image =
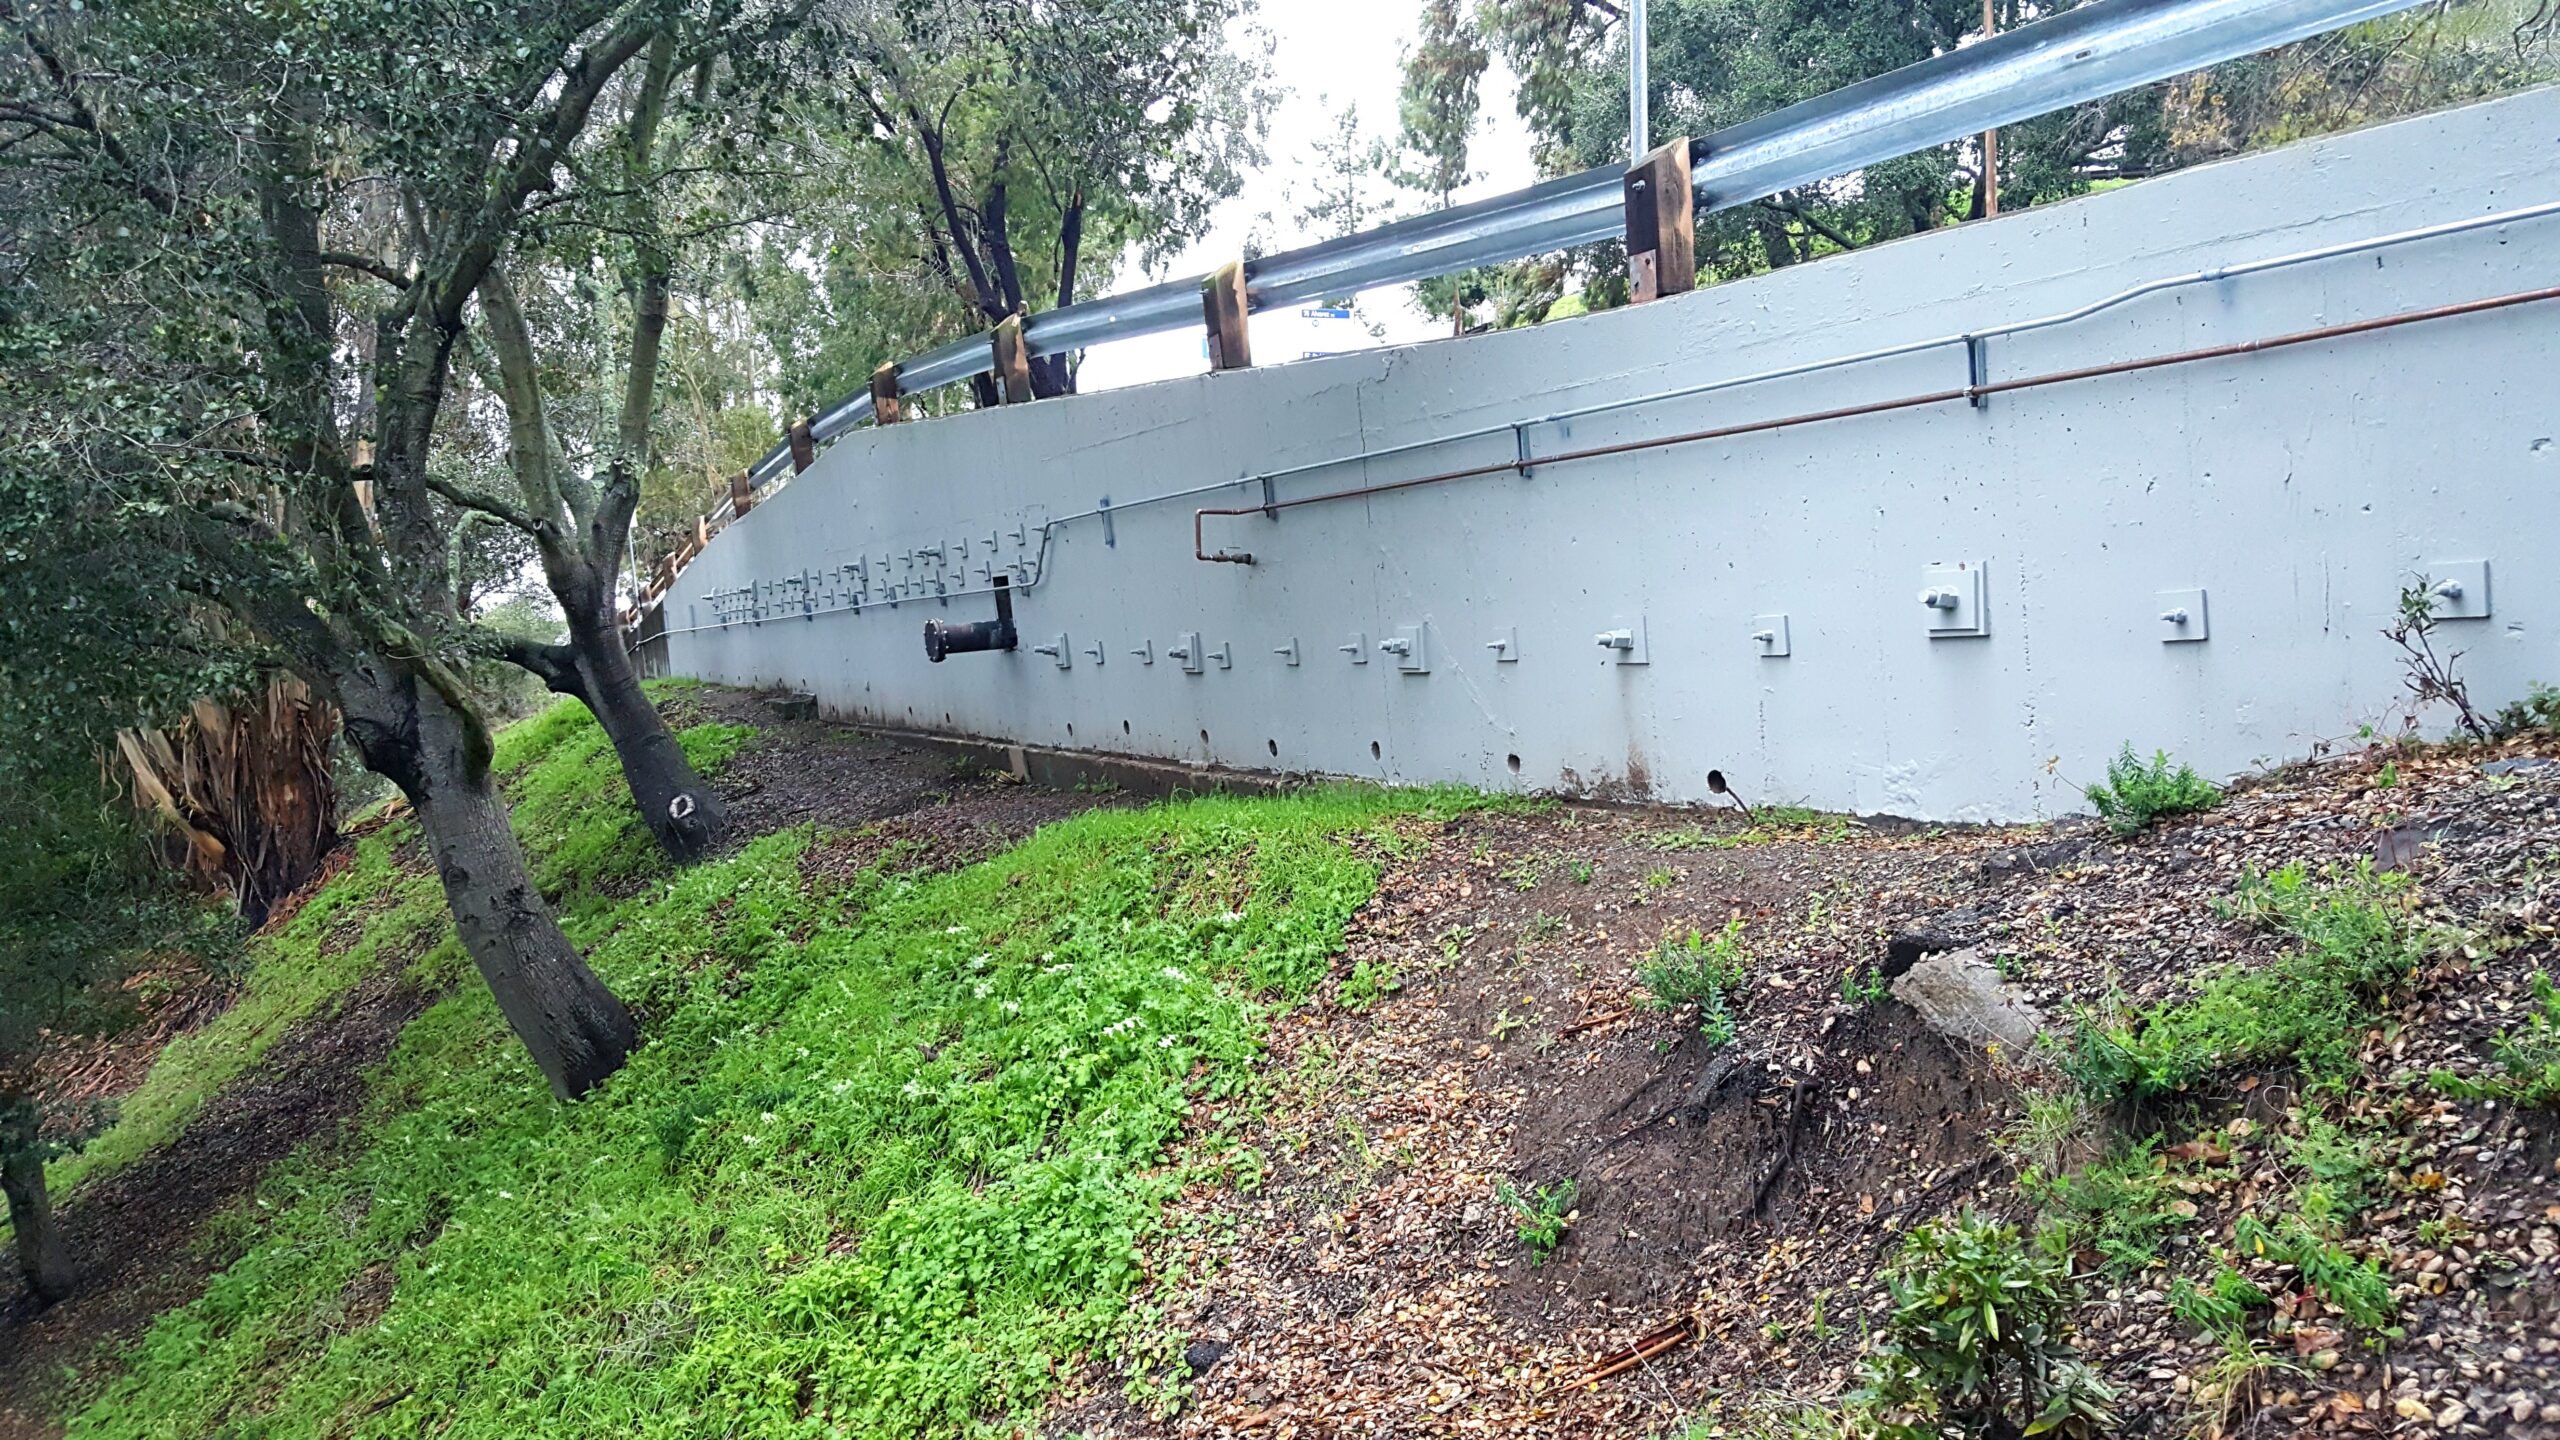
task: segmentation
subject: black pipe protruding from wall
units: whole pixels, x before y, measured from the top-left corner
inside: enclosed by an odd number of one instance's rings
[[[930,662],[940,663],[950,654],[989,651],[1013,651],[1018,644],[1010,593],[1009,576],[997,575],[991,579],[998,617],[994,620],[953,624],[938,620],[927,621],[924,627],[925,649]]]

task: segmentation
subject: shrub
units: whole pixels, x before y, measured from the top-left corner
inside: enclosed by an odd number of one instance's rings
[[[2502,706],[2488,722],[2491,738],[2503,740],[2531,733],[2547,735],[2560,734],[2560,688],[2536,681],[2530,686],[2526,698]]]
[[[1939,1435],[1951,1427],[1967,1434],[2097,1436],[2111,1425],[2112,1394],[2067,1338],[2071,1303],[2067,1261],[2050,1247],[2027,1245],[2015,1227],[1969,1212],[1923,1224],[1913,1232],[1885,1278],[1892,1305],[1885,1344],[1865,1362],[1852,1405],[1879,1417],[1884,1434]]]
[[[2250,1311],[2271,1307],[2272,1297],[2226,1262],[2219,1263],[2204,1285],[2182,1278],[2172,1283],[2167,1294],[2172,1312],[2197,1330],[2227,1343],[2246,1340],[2245,1327]]]
[[[1745,958],[1741,943],[1743,922],[1737,917],[1712,938],[1693,931],[1683,940],[1665,940],[1639,970],[1639,978],[1650,995],[1645,1003],[1653,1009],[1670,1010],[1692,1002],[1700,1008],[1702,1031],[1715,1047],[1731,1042],[1737,1026],[1728,997],[1743,980]]]
[[[1497,1198],[1513,1213],[1517,1238],[1529,1254],[1532,1267],[1540,1266],[1560,1246],[1576,1215],[1572,1209],[1577,1186],[1569,1179],[1525,1193],[1506,1180],[1497,1183]]]
[[[2093,808],[2119,836],[2137,833],[2159,818],[2203,811],[2219,803],[2220,791],[2184,763],[2172,768],[2167,751],[2156,751],[2148,763],[2137,757],[2129,741],[2108,767],[2106,783],[2089,785],[2083,793]]]
[[[2437,653],[2432,638],[2443,617],[2438,616],[2436,588],[2430,578],[2422,576],[2400,590],[2394,623],[2381,633],[2401,650],[2404,684],[2414,703],[2409,721],[2414,729],[2417,710],[2438,702],[2453,708],[2461,730],[2475,740],[2489,738],[2489,723],[2478,714],[2455,667],[2464,652]]]
[[[1692,1001],[1706,1008],[1720,1008],[1728,994],[1742,982],[1745,958],[1741,943],[1743,922],[1736,918],[1714,937],[1693,931],[1684,939],[1662,941],[1639,971],[1639,978],[1650,994],[1649,1007],[1664,1011]]]

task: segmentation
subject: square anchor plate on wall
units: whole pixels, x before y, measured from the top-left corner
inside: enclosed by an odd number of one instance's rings
[[[1595,639],[1603,651],[1603,663],[1618,666],[1649,666],[1649,643],[1644,616],[1638,614],[1611,617],[1610,628],[1596,633]]]
[[[2209,632],[2205,590],[2200,588],[2159,591],[2155,597],[2160,637],[2162,643],[2201,642],[2208,638]]]
[[[1382,643],[1381,649],[1386,649],[1389,643],[1395,646],[1389,653],[1394,654],[1399,672],[1407,674],[1428,674],[1431,668],[1427,625],[1399,626],[1394,641]]]
[[[2429,562],[2424,575],[2434,602],[2434,615],[2440,619],[2487,619],[2492,615],[2489,564],[2486,559],[2440,560]]]
[[[1928,633],[1931,638],[1965,638],[1987,636],[1987,611],[1983,564],[1979,562],[1963,562],[1950,566],[1934,566],[1924,571],[1920,600],[1928,611]]]

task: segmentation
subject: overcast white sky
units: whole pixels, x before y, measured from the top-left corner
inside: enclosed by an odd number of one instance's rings
[[[1338,111],[1356,103],[1365,133],[1393,138],[1402,58],[1414,35],[1418,0],[1266,0],[1253,22],[1270,35],[1275,83],[1287,91],[1271,118],[1267,166],[1247,180],[1242,193],[1221,207],[1207,235],[1173,260],[1165,277],[1142,277],[1124,268],[1123,289],[1163,278],[1201,274],[1241,254],[1248,234],[1267,212],[1274,223],[1272,247],[1286,249],[1321,237],[1295,231],[1291,190],[1304,194],[1318,142],[1330,136]],[[1255,316],[1252,342],[1257,359],[1295,358],[1304,351],[1406,343],[1447,333],[1447,322],[1419,315],[1400,286],[1362,296],[1362,318],[1385,327],[1384,337],[1373,338],[1361,325],[1302,318],[1294,308]],[[1462,200],[1519,188],[1534,181],[1528,132],[1514,109],[1513,82],[1497,61],[1485,78],[1480,124],[1468,162],[1479,177],[1458,196]],[[1206,368],[1204,335],[1195,329],[1113,343],[1087,352],[1078,387],[1090,391],[1203,372]]]

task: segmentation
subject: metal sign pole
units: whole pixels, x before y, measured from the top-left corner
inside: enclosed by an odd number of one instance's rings
[[[1640,162],[1650,150],[1648,81],[1649,69],[1648,36],[1645,0],[1631,0],[1627,12],[1630,58],[1629,80],[1630,98],[1629,164]]]

